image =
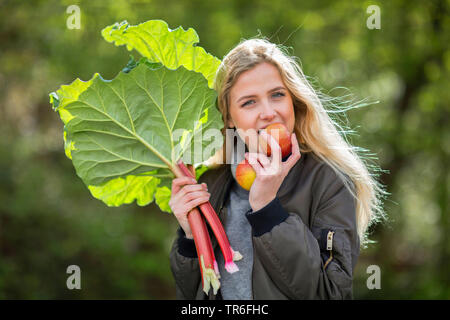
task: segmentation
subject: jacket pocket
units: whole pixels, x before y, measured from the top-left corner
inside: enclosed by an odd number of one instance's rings
[[[320,250],[320,254],[323,262],[323,269],[326,270],[330,263],[333,259],[333,251],[336,251],[336,247],[340,245],[337,243],[334,236],[336,232],[334,228],[330,228],[326,227],[325,228],[317,227],[313,227],[313,234],[318,242]]]
[[[312,231],[318,242],[320,248],[320,252],[322,260],[322,266],[323,270],[327,275],[328,279],[332,281],[341,288],[351,288],[352,284],[351,253],[349,241],[345,236],[344,230],[332,227],[313,227]]]

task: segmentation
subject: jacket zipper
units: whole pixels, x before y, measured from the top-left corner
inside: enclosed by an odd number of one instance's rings
[[[330,255],[326,262],[325,263],[323,269],[325,270],[327,266],[331,261],[333,258],[332,253],[333,241],[334,231],[329,230],[327,235],[326,250],[329,251]]]

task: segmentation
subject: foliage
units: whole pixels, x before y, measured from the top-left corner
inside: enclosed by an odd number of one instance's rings
[[[110,206],[119,206],[136,200],[139,205],[146,205],[155,199],[161,210],[171,212],[169,205],[171,184],[173,177],[172,168],[181,157],[187,165],[196,159],[206,160],[214,154],[203,154],[210,141],[202,140],[202,149],[195,146],[196,137],[202,137],[206,129],[220,129],[224,126],[219,112],[215,107],[216,93],[208,86],[213,80],[213,76],[220,60],[205,52],[204,48],[192,46],[200,40],[192,28],[185,32],[181,27],[171,31],[163,20],[151,20],[130,28],[127,22],[117,23],[102,30],[102,34],[105,39],[118,45],[126,44],[129,50],[135,48],[146,57],[136,62],[133,57],[124,69],[113,80],[105,80],[97,73],[89,80],[85,82],[78,79],[50,94],[50,103],[59,114],[64,124],[64,136],[66,155],[72,160],[78,176],[85,182],[94,197],[100,199]]]

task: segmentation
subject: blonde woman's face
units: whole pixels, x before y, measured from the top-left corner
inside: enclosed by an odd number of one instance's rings
[[[249,141],[256,141],[257,131],[266,127],[271,124],[282,122],[287,128],[291,134],[294,129],[295,117],[292,97],[283,82],[280,73],[274,65],[264,62],[251,69],[244,72],[240,75],[230,91],[230,103],[229,110],[231,119],[227,127],[241,129],[237,131],[243,141],[245,141],[251,152],[257,152]],[[245,132],[244,137],[240,132]]]

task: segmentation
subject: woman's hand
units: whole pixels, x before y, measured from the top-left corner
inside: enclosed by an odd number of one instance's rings
[[[250,206],[254,212],[264,207],[275,198],[282,183],[292,167],[297,163],[301,156],[299,149],[299,145],[295,133],[291,134],[292,152],[288,159],[282,163],[281,149],[276,140],[265,131],[263,130],[260,134],[270,145],[272,151],[272,155],[270,158],[261,153],[246,153],[245,157],[256,172],[256,177],[250,190],[249,197]]]
[[[188,222],[187,215],[193,208],[205,202],[209,201],[210,195],[207,191],[207,187],[205,183],[197,184],[196,180],[189,177],[183,177],[179,178],[173,179],[172,183],[171,198],[169,202],[169,205],[185,234],[187,239],[193,239],[192,231]]]

